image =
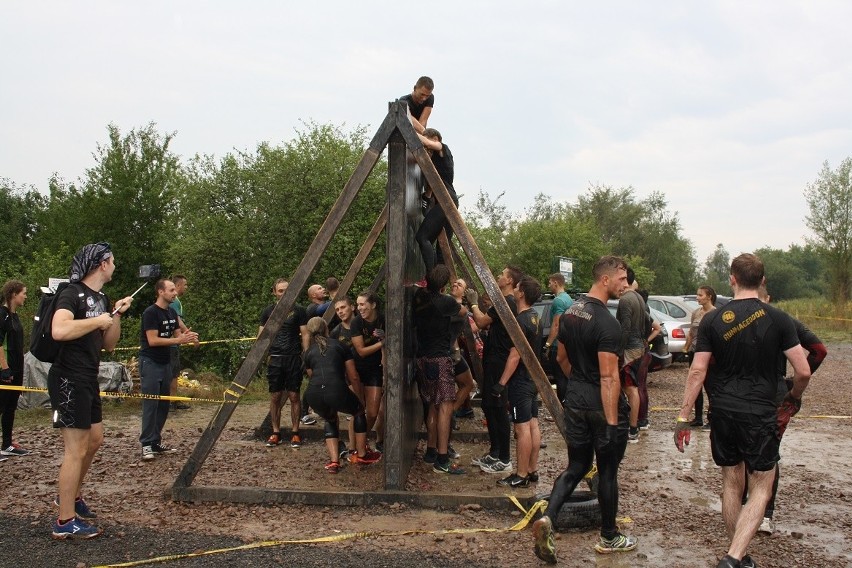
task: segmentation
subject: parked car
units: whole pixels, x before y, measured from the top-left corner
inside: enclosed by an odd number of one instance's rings
[[[680,296],[684,301],[693,311],[699,307],[696,295],[692,294],[693,295],[686,295]],[[733,299],[731,297],[725,296],[717,295],[717,300],[715,305],[717,308],[721,307],[725,305]]]
[[[647,303],[649,307],[670,317],[667,319],[689,322],[694,308],[685,302],[682,296],[673,296],[651,295],[648,299]]]
[[[655,371],[668,367],[676,358],[675,353],[672,349],[672,338],[670,328],[679,330],[677,324],[681,323],[670,319],[665,315],[651,308],[651,315],[653,319],[660,323],[661,331],[659,335],[655,338],[650,347],[652,359],[649,371]],[[618,300],[609,300],[607,306],[611,314],[615,317],[617,312]],[[676,341],[674,347],[682,350],[682,346]]]

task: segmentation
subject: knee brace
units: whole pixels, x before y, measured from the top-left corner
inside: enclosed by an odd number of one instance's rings
[[[367,429],[367,423],[365,414],[363,412],[358,414],[353,417],[353,425],[355,433],[361,434],[362,433],[366,433]]]
[[[325,439],[330,439],[339,438],[339,426],[337,420],[333,421],[327,420],[326,419],[324,427],[324,435]]]

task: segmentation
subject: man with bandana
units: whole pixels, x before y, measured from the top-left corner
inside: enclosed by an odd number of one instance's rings
[[[108,242],[85,245],[74,256],[70,272],[70,284],[59,294],[52,322],[52,336],[59,344],[59,351],[48,375],[48,387],[53,413],[53,426],[61,430],[64,446],[64,454],[59,473],[57,503],[60,509],[58,518],[51,528],[54,539],[84,539],[96,537],[102,530],[87,521],[97,517],[88,507],[81,494],[82,482],[103,439],[104,434],[98,377],[101,348],[111,352],[120,338],[121,317],[131,305],[132,297],[128,296],[118,301],[113,308],[101,288],[111,279],[116,266]]]

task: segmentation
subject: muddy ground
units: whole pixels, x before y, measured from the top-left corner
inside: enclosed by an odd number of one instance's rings
[[[316,544],[287,544],[184,559],[172,559],[156,565],[183,567],[195,566],[350,565],[397,566],[542,566],[532,553],[532,530],[444,534],[401,534],[405,531],[439,531],[447,529],[506,529],[522,519],[519,511],[487,511],[469,507],[446,511],[418,510],[396,503],[366,508],[346,508],[176,503],[163,498],[216,409],[214,405],[195,403],[190,410],[177,413],[166,426],[164,443],[177,447],[179,452],[142,463],[137,439],[140,422],[137,414],[105,406],[106,441],[87,478],[84,493],[105,532],[100,538],[82,542],[56,542],[48,537],[61,453],[58,435],[47,426],[47,411],[32,410],[25,421],[37,424],[16,429],[16,440],[36,453],[1,463],[0,566],[92,566],[117,564],[267,541],[338,537],[359,531],[367,535]],[[679,455],[672,443],[673,420],[683,392],[686,365],[678,364],[650,376],[652,425],[637,444],[630,444],[620,472],[620,523],[624,531],[639,537],[638,550],[615,557],[599,556],[592,550],[596,529],[574,529],[557,535],[560,566],[714,566],[728,543],[720,513],[721,475],[711,460],[707,432],[695,431],[688,452]],[[774,536],[756,537],[749,552],[760,566],[852,566],[852,438],[852,393],[852,344],[829,345],[829,357],[810,383],[801,414],[794,419],[782,445],[782,475],[775,517],[778,527]],[[288,446],[268,448],[250,435],[266,413],[264,403],[241,404],[195,482],[199,485],[240,485],[283,488],[369,490],[381,487],[381,469],[346,467],[336,476],[324,473],[325,452],[320,441],[309,442],[296,451]],[[499,477],[471,468],[464,476],[440,476],[418,460],[407,483],[410,490],[506,493],[494,484]],[[521,496],[547,491],[565,464],[565,449],[554,423],[541,421],[547,446],[542,452],[538,487],[516,492]],[[455,444],[464,466],[487,449],[485,442]],[[461,421],[464,430],[483,430],[479,410],[476,419]]]

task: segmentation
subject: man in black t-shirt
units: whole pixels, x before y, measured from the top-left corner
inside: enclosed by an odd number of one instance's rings
[[[412,116],[422,127],[426,128],[434,103],[434,94],[433,96],[434,83],[432,79],[426,76],[422,76],[417,81],[411,94],[402,96],[399,100],[405,101]]]
[[[497,482],[500,485],[516,488],[527,487],[531,481],[538,482],[538,458],[541,441],[541,435],[538,419],[537,388],[521,358],[517,347],[511,346],[505,366],[497,384],[492,387],[492,393],[502,393],[507,388],[510,413],[514,428],[516,443],[517,471]],[[532,306],[541,297],[541,286],[536,280],[528,276],[523,276],[515,289],[515,298],[518,312],[517,321],[530,346],[537,345],[541,330],[538,314]]]
[[[565,501],[591,467],[596,457],[599,476],[598,500],[600,505],[602,521],[599,541],[594,545],[598,553],[626,552],[636,548],[636,539],[620,533],[615,521],[618,503],[618,468],[626,447],[626,437],[619,436],[619,423],[625,419],[626,404],[620,387],[618,357],[621,340],[621,328],[617,320],[609,313],[606,304],[609,299],[618,299],[627,288],[626,264],[620,257],[606,256],[598,260],[593,268],[593,284],[588,294],[580,296],[560,318],[557,360],[568,380],[564,406],[569,458],[567,469],[556,479],[544,516],[534,523],[535,554],[548,563],[557,563],[552,523]]]
[[[198,334],[182,324],[181,318],[170,304],[177,298],[177,288],[171,280],[161,279],[154,284],[157,296],[156,302],[143,311],[140,338],[139,368],[141,380],[139,389],[143,395],[165,396],[170,395],[170,387],[172,383],[171,348],[179,345],[198,341]],[[161,441],[162,430],[168,415],[170,405],[169,401],[160,399],[144,399],[142,403],[142,422],[140,438],[143,460],[153,460],[155,455],[174,451],[170,448],[162,446]]]
[[[96,453],[103,441],[104,434],[98,377],[101,349],[112,351],[119,339],[121,315],[130,307],[133,299],[129,296],[117,301],[111,314],[109,300],[101,290],[111,279],[115,268],[114,258],[108,242],[85,245],[74,255],[70,272],[70,284],[59,294],[52,322],[52,336],[59,344],[59,351],[48,375],[48,387],[53,413],[53,427],[61,429],[64,446],[64,457],[59,473],[57,503],[60,509],[58,518],[52,528],[52,536],[57,539],[78,538],[93,538],[102,530],[86,521],[97,517],[88,507],[81,494],[82,483]]]
[[[800,346],[792,318],[758,299],[758,288],[764,281],[764,265],[754,254],[743,254],[732,260],[730,281],[735,297],[728,305],[705,315],[698,328],[696,352],[689,373],[682,407],[677,418],[674,440],[679,452],[689,441],[689,414],[699,391],[705,383],[712,407],[710,439],[714,462],[723,469],[722,513],[731,541],[727,554],[717,566],[723,567],[750,566],[754,564],[745,552],[760,523],[769,498],[779,456],[780,430],[799,406],[811,374],[804,352]],[[779,408],[777,403],[779,358],[782,353],[793,366],[794,376],[792,387]],[[751,494],[747,504],[742,507],[741,500],[746,473]]]
[[[476,324],[480,329],[489,328],[489,332],[485,343],[483,357],[483,380],[481,406],[486,419],[490,445],[489,453],[472,461],[472,465],[477,465],[487,473],[501,473],[511,471],[510,444],[511,437],[510,426],[507,410],[508,401],[506,392],[495,392],[494,385],[498,383],[506,365],[510,350],[513,346],[511,339],[494,306],[485,313],[479,309],[477,292],[471,288],[464,293],[469,304]],[[513,315],[517,316],[517,309],[513,293],[516,286],[523,276],[522,270],[514,266],[506,266],[496,278],[497,283]]]
[[[455,337],[451,331],[451,322],[453,317],[460,314],[464,308],[451,296],[442,292],[450,277],[449,269],[441,263],[427,274],[427,287],[418,289],[414,296],[412,308],[417,340],[417,378],[421,397],[428,410],[426,419],[427,431],[427,449],[423,460],[434,462],[433,470],[439,473],[461,474],[465,471],[449,460],[448,451],[451,420],[456,394],[452,348]]]
[[[267,377],[270,395],[270,414],[272,433],[266,443],[269,448],[282,444],[283,438],[281,431],[281,410],[285,401],[284,396],[285,390],[290,403],[292,431],[291,447],[300,448],[302,443],[299,427],[301,415],[300,388],[304,377],[303,373],[302,354],[307,347],[308,335],[306,325],[308,320],[305,308],[296,304],[283,321],[270,347],[268,356]],[[277,302],[282,298],[288,287],[288,281],[280,277],[274,284],[272,290]],[[275,303],[263,309],[260,318],[259,336],[275,308]]]

